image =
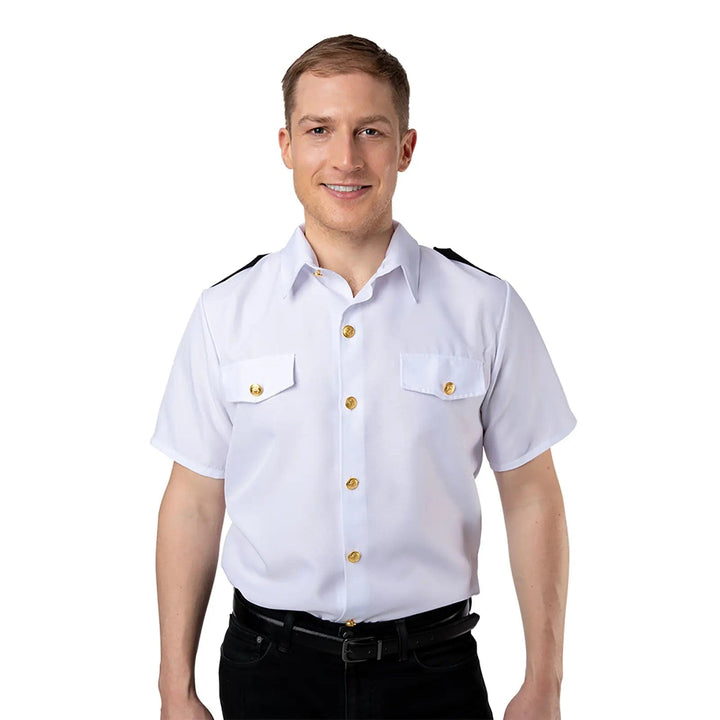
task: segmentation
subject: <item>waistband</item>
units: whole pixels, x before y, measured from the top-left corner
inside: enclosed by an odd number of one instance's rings
[[[407,660],[411,651],[457,637],[471,631],[480,617],[475,613],[469,614],[471,598],[425,612],[386,621],[356,623],[352,626],[323,620],[307,612],[266,608],[250,602],[236,588],[233,603],[233,615],[239,622],[257,630],[266,632],[276,640],[279,652],[288,653],[294,643],[335,655],[347,663],[382,659],[388,656],[398,655],[398,662]]]
[[[469,615],[472,604],[472,597],[451,604],[401,618],[382,621],[358,622],[351,626],[322,619],[310,613],[302,611],[293,611],[294,625],[325,634],[343,638],[350,626],[354,637],[392,635],[396,633],[397,623],[403,622],[409,631],[416,629],[429,627]],[[252,603],[235,587],[234,592],[234,606],[244,607],[256,615],[263,615],[284,623],[290,609],[280,609],[268,608]]]

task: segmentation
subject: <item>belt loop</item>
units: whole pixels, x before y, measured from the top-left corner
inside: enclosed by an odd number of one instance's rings
[[[406,625],[405,618],[394,620],[398,634],[399,642],[399,656],[398,661],[401,662],[408,660],[408,633]]]
[[[288,611],[286,615],[282,628],[280,631],[280,638],[278,646],[278,650],[284,653],[288,653],[290,649],[291,637],[291,633],[293,628],[295,617],[295,613],[292,611]]]

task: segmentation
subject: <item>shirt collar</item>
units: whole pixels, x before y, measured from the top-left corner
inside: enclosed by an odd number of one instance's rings
[[[394,229],[384,258],[375,276],[383,275],[400,266],[403,272],[407,287],[415,302],[418,302],[420,251],[418,243],[399,222],[393,221]],[[319,267],[317,258],[304,233],[305,226],[301,224],[296,228],[287,244],[281,251],[280,285],[283,298],[287,298],[292,292],[299,273],[306,265],[313,269]]]

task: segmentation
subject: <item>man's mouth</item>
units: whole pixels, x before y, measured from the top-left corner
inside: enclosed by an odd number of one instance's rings
[[[327,187],[337,192],[351,192],[360,190],[370,186],[360,185],[338,185],[322,183]]]

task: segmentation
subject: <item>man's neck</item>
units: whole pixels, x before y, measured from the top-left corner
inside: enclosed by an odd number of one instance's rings
[[[374,274],[384,259],[394,228],[392,220],[388,222],[386,227],[375,228],[371,233],[362,233],[331,231],[306,219],[305,235],[317,258],[319,266],[332,271],[344,277],[351,289],[354,297]]]

